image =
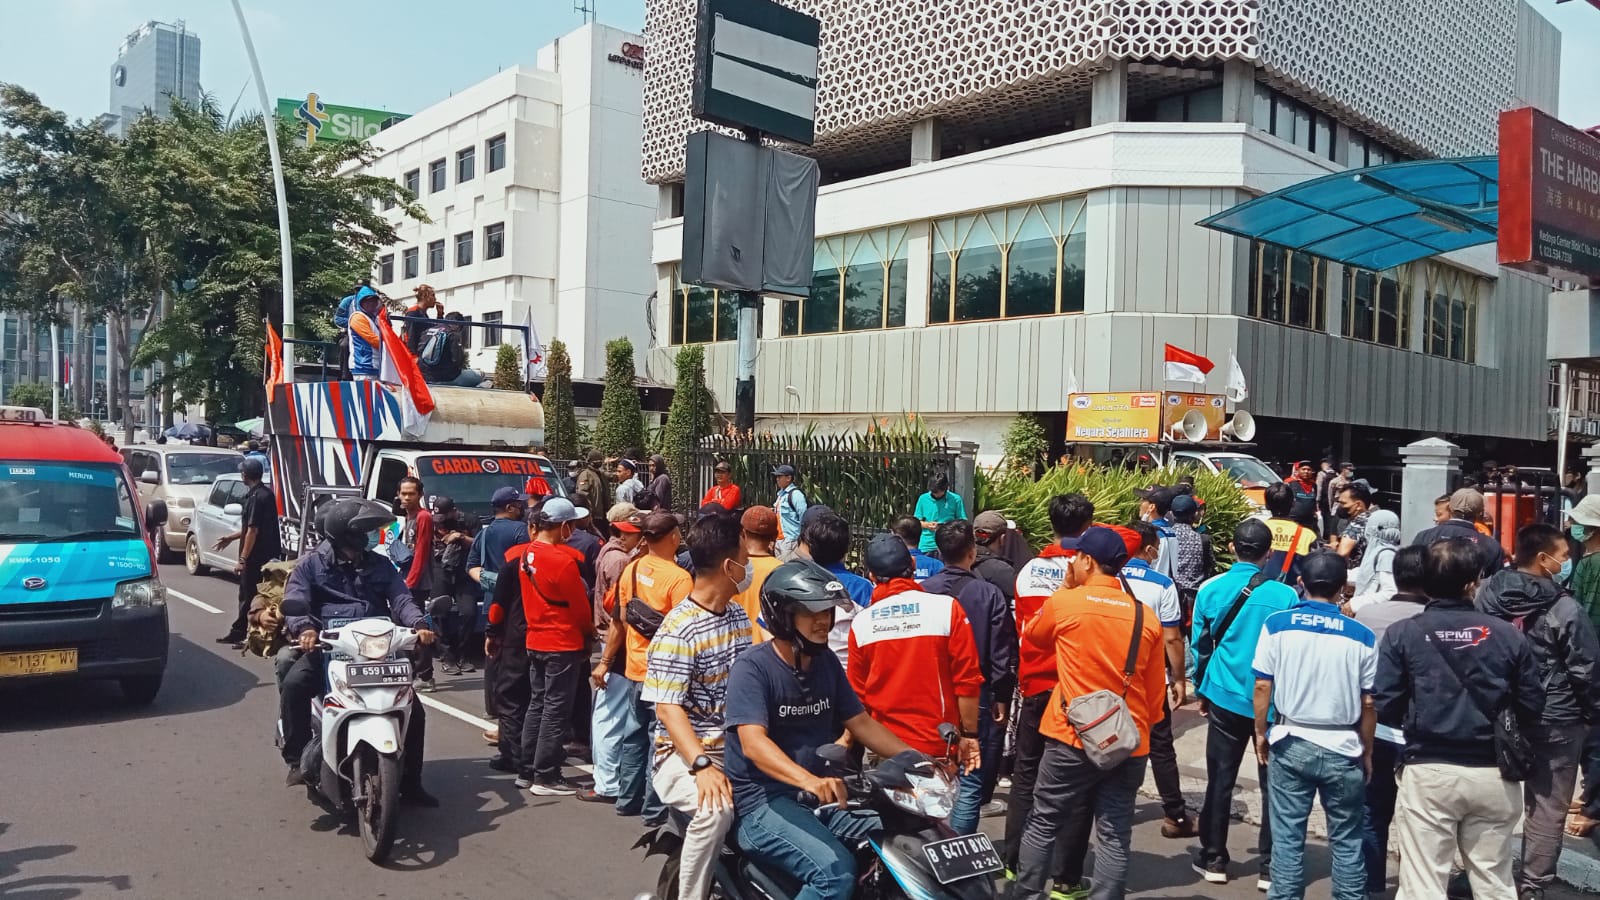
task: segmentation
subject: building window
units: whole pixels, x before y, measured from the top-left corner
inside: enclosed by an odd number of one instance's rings
[[[502,134],[486,140],[487,172],[494,172],[504,168],[506,164],[506,136]]]
[[[502,333],[500,327],[486,327],[482,329],[484,336],[484,347],[496,347],[502,343]],[[490,312],[483,315],[482,320],[484,324],[497,326],[503,321],[503,314],[499,312]]]
[[[446,188],[446,180],[445,159],[440,159],[432,162],[428,165],[430,193],[438,193]]]
[[[394,254],[387,254],[379,258],[379,280],[381,284],[389,284],[393,282],[394,278]]]
[[[404,173],[402,181],[402,186],[411,194],[413,199],[420,195],[420,170],[414,169]]]
[[[1251,248],[1250,293],[1250,315],[1256,318],[1319,331],[1324,329],[1327,294],[1327,263],[1321,259],[1274,245],[1255,242]]]
[[[1079,196],[934,221],[933,226],[933,257],[929,312],[930,324],[1083,312],[1085,281],[1085,200]]]
[[[1425,273],[1426,323],[1424,353],[1467,363],[1474,363],[1479,294],[1483,280],[1459,269],[1436,263],[1429,263]]]
[[[428,261],[428,270],[430,274],[441,272],[445,266],[445,242],[441,240],[431,242],[427,245]]]
[[[723,293],[715,289],[679,282],[679,269],[675,265],[672,271],[672,300],[669,344],[689,344],[735,340],[737,333],[738,298],[734,292]]]
[[[1351,129],[1348,133],[1347,156],[1347,167],[1352,168],[1361,168],[1384,165],[1390,163],[1408,160],[1409,157],[1376,140]]]
[[[473,233],[469,231],[455,235],[455,265],[459,267],[470,265],[473,260]]]
[[[1330,160],[1335,158],[1335,143],[1336,123],[1332,118],[1261,83],[1256,83],[1252,112],[1252,124],[1257,128],[1309,152]]]
[[[470,181],[475,177],[475,160],[476,152],[474,147],[468,147],[458,152],[456,156],[456,170],[458,183]]]
[[[804,298],[785,298],[782,305],[782,335],[787,336],[903,327],[906,320],[908,259],[906,226],[893,226],[866,232],[828,237],[817,241],[814,280],[810,294]]]
[[[1410,347],[1410,319],[1412,270],[1408,265],[1380,273],[1350,268],[1345,269],[1345,297],[1343,333],[1346,337],[1403,349]]]
[[[505,243],[503,223],[496,223],[484,227],[485,259],[497,259],[503,256]]]
[[[402,279],[413,279],[419,276],[418,258],[419,254],[418,248],[413,247],[402,250]]]
[[[381,211],[387,211],[393,209],[397,204],[392,194],[384,197],[381,203]]]
[[[1162,98],[1132,111],[1129,119],[1138,122],[1221,122],[1223,90],[1217,86]]]

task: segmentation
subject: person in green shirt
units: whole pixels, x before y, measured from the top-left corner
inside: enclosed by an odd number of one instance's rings
[[[1596,628],[1600,631],[1600,495],[1591,495],[1583,498],[1569,513],[1570,531],[1572,538],[1583,545],[1583,556],[1574,569],[1570,579],[1569,588]]]
[[[949,491],[948,477],[942,474],[936,474],[930,479],[929,490],[919,497],[914,510],[915,517],[921,521],[922,531],[918,549],[925,553],[936,549],[935,531],[942,522],[967,518],[962,497]]]

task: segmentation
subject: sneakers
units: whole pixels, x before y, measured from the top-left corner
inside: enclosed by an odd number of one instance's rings
[[[488,760],[488,766],[493,770],[505,773],[515,773],[516,767],[511,760],[502,755],[494,757]]]
[[[514,781],[514,786],[519,789],[529,789],[533,783],[532,779],[519,775]]]
[[[994,799],[980,808],[980,818],[988,818],[1002,816],[1007,813],[1007,801],[1000,799]]]
[[[1193,819],[1186,815],[1177,818],[1165,817],[1161,829],[1162,836],[1169,839],[1192,838],[1197,837],[1197,830]]]
[[[475,673],[477,670],[476,666],[471,662],[467,660],[462,660],[457,663],[457,666],[460,674],[466,674]]]
[[[413,688],[416,693],[433,693],[437,690],[435,681],[418,678],[414,680]]]
[[[578,788],[563,779],[558,778],[546,781],[534,781],[527,788],[532,795],[539,796],[572,796],[577,794]]]
[[[1261,892],[1267,892],[1271,890],[1272,882],[1269,871],[1264,867],[1259,873],[1256,884],[1257,890]]]
[[[585,802],[611,804],[615,804],[616,798],[598,793],[593,788],[588,788],[577,791],[576,795],[576,799]]]
[[[461,668],[453,662],[448,661],[444,661],[439,664],[440,669],[444,674],[451,675],[461,675]]]
[[[1205,882],[1216,884],[1225,884],[1228,880],[1226,862],[1219,860],[1205,862],[1196,857],[1192,864],[1193,870],[1202,877]]]
[[[1070,887],[1056,884],[1050,893],[1051,900],[1088,900],[1092,892],[1092,883],[1090,879],[1084,877],[1078,884]]]

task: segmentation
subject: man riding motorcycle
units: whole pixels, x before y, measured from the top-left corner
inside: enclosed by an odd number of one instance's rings
[[[324,541],[297,562],[286,585],[282,606],[287,632],[302,653],[283,678],[280,690],[280,719],[283,724],[283,758],[289,767],[287,785],[305,784],[299,763],[311,735],[310,702],[322,692],[323,665],[317,647],[319,633],[329,620],[387,616],[402,627],[415,628],[419,642],[429,645],[435,639],[420,607],[392,562],[371,550],[378,543],[377,531],[395,520],[391,508],[372,501],[345,498],[332,505],[322,518]],[[438,801],[422,789],[420,781],[425,723],[423,708],[413,694],[399,797],[412,805],[436,806]]]

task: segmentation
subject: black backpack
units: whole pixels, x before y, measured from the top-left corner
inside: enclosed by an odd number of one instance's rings
[[[443,326],[432,326],[424,334],[419,353],[418,358],[420,364],[431,368],[438,367],[445,362],[448,355],[449,330]]]

